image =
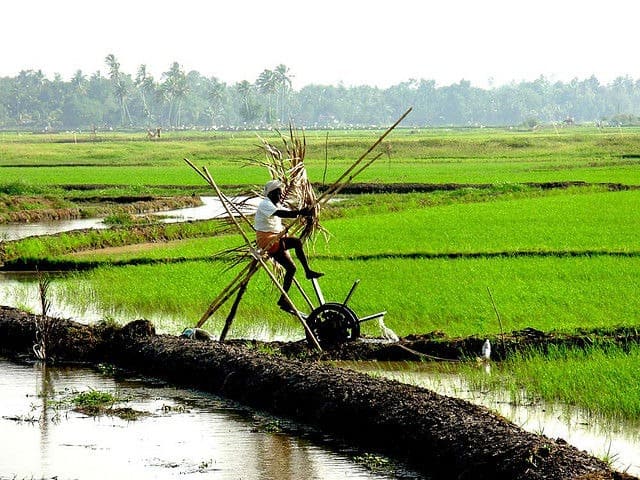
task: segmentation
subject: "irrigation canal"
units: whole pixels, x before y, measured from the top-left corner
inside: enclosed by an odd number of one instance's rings
[[[90,478],[98,480],[120,478],[188,479],[193,478],[242,479],[313,479],[344,478],[378,480],[397,478],[424,478],[379,456],[374,460],[385,467],[371,470],[371,461],[364,453],[351,450],[317,434],[251,410],[215,396],[136,378],[117,378],[87,368],[46,366],[42,364],[20,365],[0,359],[0,389],[3,399],[0,406],[0,478]],[[112,415],[89,416],[72,409],[72,400],[80,392],[93,390],[110,393],[122,400],[115,405],[131,409],[141,416],[134,421]]]
[[[103,223],[103,218],[90,218],[86,219],[80,219],[49,221],[28,223],[12,223],[0,224],[0,239],[9,240],[15,240],[32,236],[47,235],[82,229],[103,229],[109,227]],[[203,203],[201,206],[153,213],[161,218],[161,222],[171,223],[210,219],[225,216],[226,211],[217,197],[209,196],[200,197]]]

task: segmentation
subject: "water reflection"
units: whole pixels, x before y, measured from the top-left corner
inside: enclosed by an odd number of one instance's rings
[[[33,366],[16,365],[0,359],[0,388],[4,398],[0,405],[0,472],[10,478],[83,478],[102,479],[125,478],[202,478],[213,475],[218,479],[318,479],[341,478],[371,479],[410,478],[421,478],[408,471],[389,473],[373,473],[351,460],[349,456],[306,439],[281,433],[270,433],[263,425],[277,422],[213,396],[166,386],[152,385],[139,380],[117,381],[87,369],[54,367],[37,364]],[[126,406],[150,414],[138,420],[129,422],[115,417],[88,417],[70,410],[59,402],[89,389],[112,393],[126,400]]]
[[[441,394],[462,399],[487,407],[528,431],[546,436],[554,439],[561,438],[580,449],[586,451],[599,458],[607,458],[613,461],[614,468],[635,475],[640,475],[640,422],[604,420],[595,418],[579,409],[566,405],[542,403],[513,403],[509,392],[487,392],[479,391],[471,387],[461,374],[456,371],[455,364],[444,365],[432,362],[415,363],[399,362],[335,362],[339,366],[427,388]],[[489,375],[500,375],[499,366],[484,363],[477,365]]]

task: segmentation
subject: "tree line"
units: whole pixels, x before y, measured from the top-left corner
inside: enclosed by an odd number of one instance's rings
[[[109,54],[104,59],[109,74],[103,75],[100,71],[87,75],[79,70],[67,82],[58,75],[49,80],[42,71],[26,70],[13,77],[0,77],[0,129],[59,130],[144,128],[184,129],[188,128],[217,129],[261,128],[286,125],[291,120],[299,127],[318,128],[369,127],[389,124],[410,106],[415,107],[408,123],[416,127],[535,125],[542,123],[573,122],[618,125],[640,123],[640,81],[627,76],[617,78],[609,84],[602,84],[595,76],[582,80],[574,79],[569,82],[551,81],[541,75],[538,79],[484,89],[473,86],[465,80],[446,86],[437,86],[435,80],[411,79],[389,87],[329,85],[307,85],[295,91],[292,87],[292,76],[287,66],[282,64],[263,70],[253,82],[246,80],[229,85],[215,77],[206,77],[195,71],[186,72],[176,61],[157,79],[150,74],[146,65],[140,65],[135,75],[123,72],[115,55]]]

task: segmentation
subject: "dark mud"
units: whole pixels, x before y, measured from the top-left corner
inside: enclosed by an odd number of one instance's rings
[[[60,361],[110,362],[120,366],[212,392],[256,408],[318,427],[324,432],[344,439],[363,448],[392,455],[437,478],[512,479],[628,479],[633,477],[611,471],[605,463],[558,440],[529,433],[488,410],[463,401],[442,396],[425,389],[331,367],[320,363],[258,353],[254,349],[210,341],[199,341],[155,334],[152,324],[140,319],[121,328],[107,325],[86,326],[64,321],[57,321],[54,336],[58,341],[49,351]],[[0,348],[6,355],[30,355],[34,337],[34,316],[6,307],[0,307]]]
[[[306,342],[269,342],[269,349],[276,350],[283,355],[292,358],[313,357],[336,360],[408,361],[417,360],[455,361],[472,359],[480,356],[484,342],[488,339],[491,344],[491,360],[500,361],[517,352],[533,349],[545,352],[554,347],[588,348],[594,346],[602,348],[613,347],[627,349],[631,346],[640,344],[640,330],[635,327],[620,326],[616,328],[606,329],[579,329],[569,333],[556,331],[546,332],[530,328],[498,335],[451,338],[440,332],[435,332],[419,335],[411,335],[401,338],[399,342],[383,343],[372,339],[346,344],[327,352],[317,353],[308,349]],[[253,341],[257,345],[261,342]]]
[[[392,193],[426,193],[438,191],[451,191],[468,188],[481,189],[488,189],[495,188],[495,184],[455,183],[354,183],[346,185],[340,190],[342,194],[369,194]],[[520,184],[533,188],[538,188],[543,190],[560,189],[565,189],[573,187],[590,187],[595,186],[607,189],[613,191],[628,190],[640,188],[639,186],[629,185],[618,183],[592,183],[581,181],[565,181],[561,182],[524,182]],[[314,187],[321,192],[329,188],[326,185],[314,184]]]

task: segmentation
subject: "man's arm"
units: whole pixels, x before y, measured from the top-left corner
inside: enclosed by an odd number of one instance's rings
[[[297,210],[288,210],[278,209],[272,214],[281,218],[295,218],[299,216],[307,216],[312,215],[314,209],[308,208],[305,208]]]

